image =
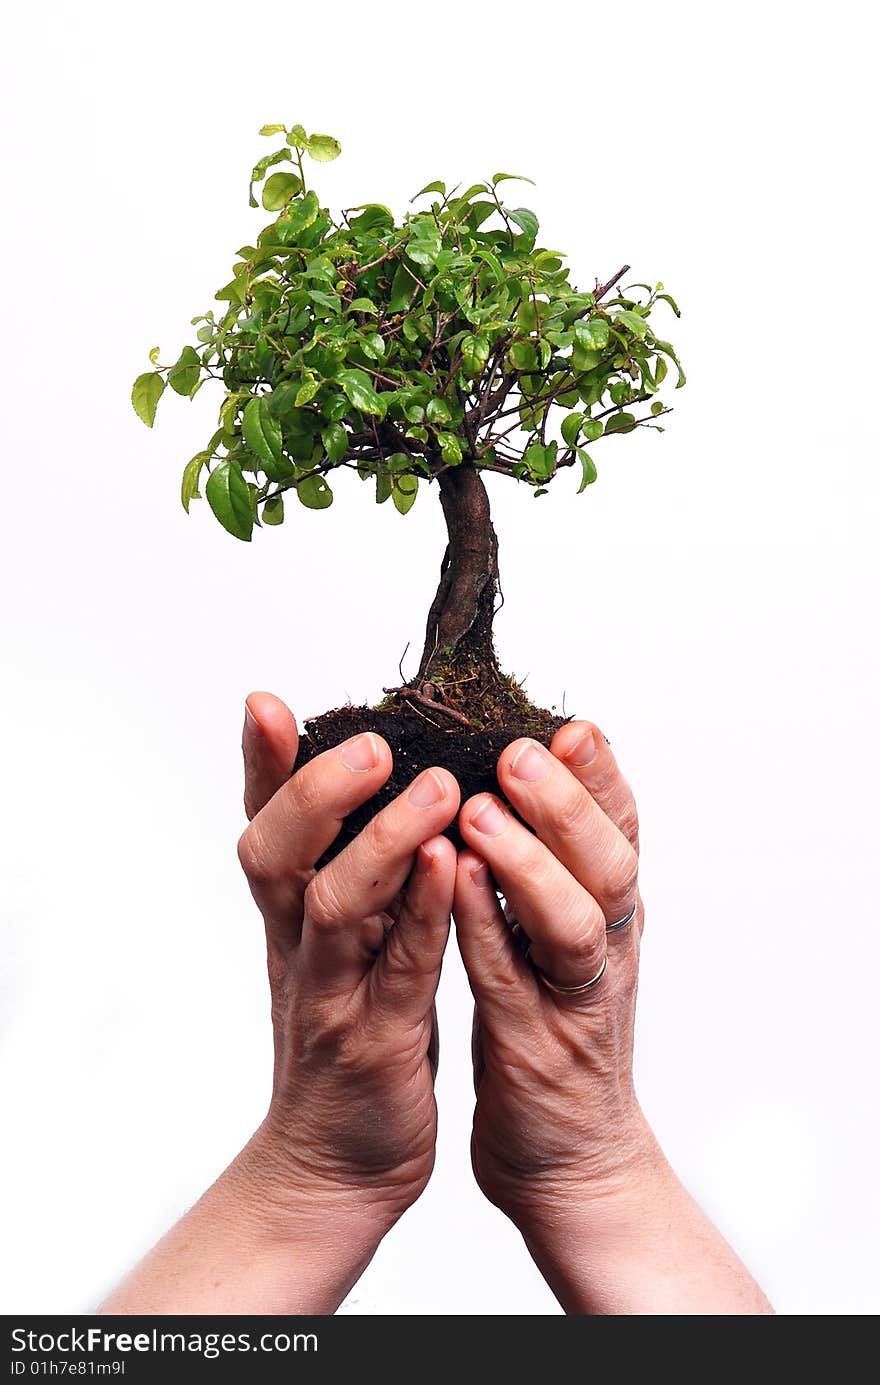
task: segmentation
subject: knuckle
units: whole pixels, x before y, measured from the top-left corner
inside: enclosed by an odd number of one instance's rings
[[[343,912],[338,890],[328,869],[318,872],[307,885],[304,894],[304,905],[307,915],[314,926],[319,929],[330,928],[338,924]]]
[[[626,911],[631,906],[636,890],[638,875],[638,856],[628,842],[615,853],[606,870],[604,877],[604,897],[607,906],[614,910]]]
[[[617,825],[624,836],[633,844],[638,838],[639,832],[639,820],[637,808],[634,800],[630,797],[625,803],[617,816]]]
[[[366,840],[370,851],[377,860],[383,861],[395,854],[396,849],[399,849],[400,835],[395,829],[387,810],[378,813],[370,821],[365,831]]]
[[[237,844],[238,859],[245,874],[252,885],[268,885],[275,877],[276,872],[262,836],[253,823],[244,831]]]
[[[322,790],[319,780],[319,770],[316,762],[311,762],[306,766],[289,781],[290,802],[294,813],[300,819],[312,816],[318,809],[326,807],[326,792]]]
[[[564,930],[564,944],[567,951],[578,958],[592,958],[598,951],[604,951],[605,941],[605,919],[598,907],[590,900],[588,906],[577,915],[569,910],[569,921]]]
[[[567,793],[563,800],[553,810],[552,817],[554,828],[563,839],[580,839],[589,831],[591,824],[591,806],[589,798],[581,789],[574,793]]]

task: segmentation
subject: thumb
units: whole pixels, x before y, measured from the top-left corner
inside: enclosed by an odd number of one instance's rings
[[[444,836],[434,836],[419,846],[397,919],[387,934],[384,945],[371,974],[373,993],[380,1008],[396,1023],[417,1024],[430,1014],[439,979],[443,956],[448,936],[456,867],[456,853],[453,844]]]
[[[540,1000],[532,971],[515,942],[485,862],[470,849],[464,849],[458,857],[453,906],[458,944],[482,1025],[510,1033],[524,1027],[533,1035],[540,1018]]]

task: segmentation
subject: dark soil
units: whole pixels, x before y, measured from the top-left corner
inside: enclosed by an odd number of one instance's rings
[[[407,788],[420,771],[431,766],[442,766],[455,776],[461,788],[462,801],[481,791],[500,793],[495,767],[501,751],[519,736],[529,736],[547,745],[567,719],[533,706],[520,691],[517,705],[511,707],[504,724],[473,728],[456,723],[435,725],[429,715],[416,710],[401,697],[390,697],[385,705],[376,708],[345,706],[306,722],[294,770],[299,769],[316,755],[361,732],[372,731],[382,736],[391,748],[394,761],[393,774],[376,796],[346,818],[337,839],[318,865],[330,859],[358,834],[375,813]],[[462,843],[454,822],[446,833],[458,847]],[[439,724],[447,719],[439,711],[434,718]]]

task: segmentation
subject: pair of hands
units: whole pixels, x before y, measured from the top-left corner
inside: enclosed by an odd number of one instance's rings
[[[347,814],[370,798],[391,774],[391,750],[378,736],[359,736],[319,756],[290,777],[298,746],[297,725],[285,705],[267,693],[250,695],[243,738],[249,825],[239,843],[241,861],[265,921],[275,1046],[274,1090],[266,1120],[230,1166],[100,1307],[106,1314],[328,1314],[339,1306],[396,1220],[424,1189],[434,1164],[436,1039],[434,1001],[451,915],[476,1002],[473,1166],[481,1189],[517,1224],[538,1267],[567,1312],[590,1314],[765,1314],[773,1310],[734,1253],[689,1197],[663,1157],[635,1099],[630,1067],[642,911],[637,892],[637,823],[634,802],[602,735],[586,722],[567,724],[548,750],[529,740],[515,741],[499,758],[500,785],[532,833],[494,795],[479,795],[460,807],[457,782],[444,769],[427,769],[326,867],[314,869]],[[558,994],[539,979],[574,988],[595,976],[608,955],[601,981],[580,995]],[[459,853],[442,833],[457,815],[466,848]],[[510,918],[531,943],[528,962]],[[636,905],[630,925],[606,933]]]
[[[602,734],[586,722],[569,723],[558,732],[549,751],[532,740],[517,740],[499,757],[500,786],[533,834],[493,795],[479,795],[462,805],[455,779],[442,768],[427,769],[329,864],[316,873],[314,864],[335,838],[344,817],[375,794],[392,772],[391,751],[380,737],[366,733],[320,755],[290,778],[299,738],[287,706],[268,694],[250,695],[243,736],[249,825],[239,844],[240,859],[266,926],[275,1046],[275,1078],[270,1110],[250,1149],[262,1180],[268,1178],[280,1201],[322,1208],[322,1217],[360,1230],[361,1259],[423,1191],[433,1167],[436,1132],[434,999],[452,915],[476,1004],[474,1043],[476,1103],[472,1149],[474,1173],[485,1195],[515,1221],[533,1248],[584,1193],[605,1200],[625,1191],[637,1167],[657,1159],[656,1147],[635,1100],[631,1075],[634,1012],[642,909],[637,900],[638,832],[634,801]],[[598,985],[579,997],[556,994],[540,982],[535,966],[560,986],[576,986],[598,973],[607,951],[607,970]],[[500,906],[496,885],[531,944],[528,961]],[[459,853],[442,833],[457,816],[466,848]],[[622,918],[638,903],[635,920],[608,935],[605,924]]]

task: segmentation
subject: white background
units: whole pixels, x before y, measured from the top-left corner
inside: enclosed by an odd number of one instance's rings
[[[399,209],[429,179],[470,180],[512,167],[539,180],[521,198],[541,215],[543,244],[565,249],[583,286],[629,260],[637,278],[662,278],[685,308],[673,331],[690,375],[662,438],[647,432],[595,448],[600,482],[579,498],[567,476],[541,501],[500,480],[492,489],[507,601],[496,632],[503,661],[541,701],[596,719],[608,733],[641,801],[647,910],[637,1072],[642,1099],[674,1164],[785,1313],[865,1313],[878,1309],[876,1019],[880,954],[877,921],[877,252],[872,6],[855,4],[548,6],[154,4],[6,4],[3,64],[3,698],[0,1310],[87,1311],[234,1154],[264,1114],[271,1073],[261,929],[235,858],[242,823],[238,743],[244,695],[255,687],[278,691],[300,715],[377,695],[421,630],[443,543],[439,505],[426,493],[405,520],[346,475],[329,513],[297,512],[247,547],[226,536],[201,504],[187,520],[177,501],[180,468],[211,433],[218,397],[163,398],[154,434],[133,416],[128,391],[154,343],[172,360],[262,218],[245,203],[248,168],[270,146],[255,133],[263,121],[301,122],[341,138],[345,156],[315,171],[321,196],[333,207],[380,199]],[[480,1198],[469,1173],[469,995],[453,948],[441,987],[440,1152],[430,1189],[384,1244],[345,1310],[360,1313],[546,1313],[558,1311],[511,1227]]]

